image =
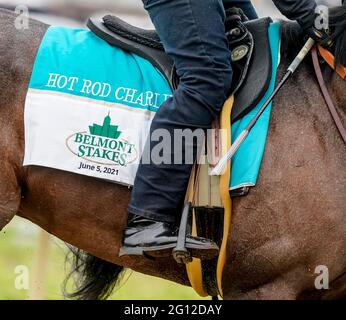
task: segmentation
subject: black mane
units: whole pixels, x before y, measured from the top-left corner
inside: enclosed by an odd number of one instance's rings
[[[334,41],[334,46],[333,50],[335,55],[337,65],[342,65],[346,66],[346,5],[330,9],[330,15],[329,20],[331,32],[331,36]],[[283,56],[293,58],[291,57],[296,56],[299,51],[304,45],[306,38],[303,31],[297,23],[287,22],[282,22],[282,31],[281,29],[282,41],[281,52]]]

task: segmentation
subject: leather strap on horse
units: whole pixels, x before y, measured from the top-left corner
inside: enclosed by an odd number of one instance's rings
[[[316,47],[312,49],[312,55],[313,63],[318,82],[320,87],[329,110],[337,128],[340,133],[343,140],[346,145],[346,130],[342,123],[342,122],[331,97],[329,93],[325,82],[323,76]],[[336,68],[335,63],[335,58],[330,52],[319,46],[318,48],[321,55],[328,64],[344,79],[346,78],[346,68],[341,66]]]
[[[203,297],[207,297],[208,293],[204,290],[203,285],[203,279],[201,261],[200,259],[193,258],[191,263],[186,264],[186,269],[189,281],[192,287],[199,296]],[[195,183],[196,175],[198,175],[198,169],[196,165],[193,168],[192,174],[190,178],[189,187],[187,192],[187,196],[188,200],[192,203],[195,195]],[[197,234],[196,222],[194,216],[192,215],[192,230],[191,235],[196,236]]]
[[[229,194],[229,185],[231,170],[231,162],[229,161],[226,168],[220,177],[220,181],[219,186],[221,201],[224,208],[223,231],[223,236],[216,268],[216,276],[218,291],[220,296],[223,297],[222,280],[223,272],[227,256],[227,244],[231,223],[232,200]],[[209,295],[203,284],[202,265],[201,260],[194,258],[192,262],[186,264],[187,273],[190,283],[193,288],[200,296],[205,297]],[[222,153],[225,154],[231,145],[231,113],[234,102],[234,96],[230,96],[225,103],[222,110],[220,118],[220,128],[226,132],[227,132],[227,138],[221,140],[222,142]],[[195,185],[191,182],[188,194],[189,201],[193,203],[193,199],[195,195]],[[197,236],[197,229],[196,222],[193,214],[192,229],[192,235]],[[198,176],[197,168],[195,168],[191,181],[196,180],[195,179],[196,175]]]
[[[342,79],[346,79],[346,67],[342,66],[336,66],[335,62],[335,58],[331,52],[330,52],[326,49],[320,46],[318,46],[318,50],[323,59],[327,62],[330,67],[335,70]]]
[[[224,267],[226,263],[227,253],[227,245],[231,224],[232,205],[232,201],[229,192],[229,183],[231,175],[231,161],[228,161],[226,168],[222,174],[220,178],[220,192],[222,204],[224,208],[224,219],[223,240],[221,245],[220,250],[217,267],[217,280],[219,292],[222,298],[223,297],[222,280]],[[220,121],[220,125],[221,129],[227,131],[227,141],[222,143],[222,150],[223,156],[231,146],[231,116],[232,108],[234,104],[234,98],[232,95],[225,103],[222,111]]]

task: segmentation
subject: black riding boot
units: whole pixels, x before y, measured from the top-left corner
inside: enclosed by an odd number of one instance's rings
[[[120,250],[120,256],[143,255],[147,255],[153,257],[167,257],[171,255],[173,249],[177,243],[178,228],[173,224],[151,220],[140,216],[130,215],[129,217],[128,226],[124,233],[123,246]],[[186,247],[190,252],[193,257],[205,260],[211,259],[218,255],[218,246],[213,242],[203,238],[187,236],[186,241]]]

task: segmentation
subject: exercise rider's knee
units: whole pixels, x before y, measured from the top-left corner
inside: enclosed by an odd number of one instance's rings
[[[231,69],[222,72],[217,71],[212,74],[213,75],[208,77],[208,72],[199,76],[194,76],[193,80],[182,83],[181,90],[181,94],[188,96],[193,95],[195,99],[198,99],[200,103],[211,111],[215,116],[219,113],[225,101],[228,97],[231,88],[232,80],[232,73]]]

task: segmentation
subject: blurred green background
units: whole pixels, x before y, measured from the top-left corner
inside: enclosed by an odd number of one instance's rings
[[[45,299],[53,300],[64,299],[61,288],[64,278],[68,271],[68,265],[65,264],[66,245],[61,241],[45,233],[31,223],[21,218],[15,218],[0,234],[0,300]],[[133,272],[128,270],[124,276],[119,288],[109,299],[160,299],[164,300],[185,299],[201,299],[191,288],[186,287],[167,281]],[[21,275],[15,272],[17,266],[27,266],[29,273],[29,289],[16,289],[16,281]]]

